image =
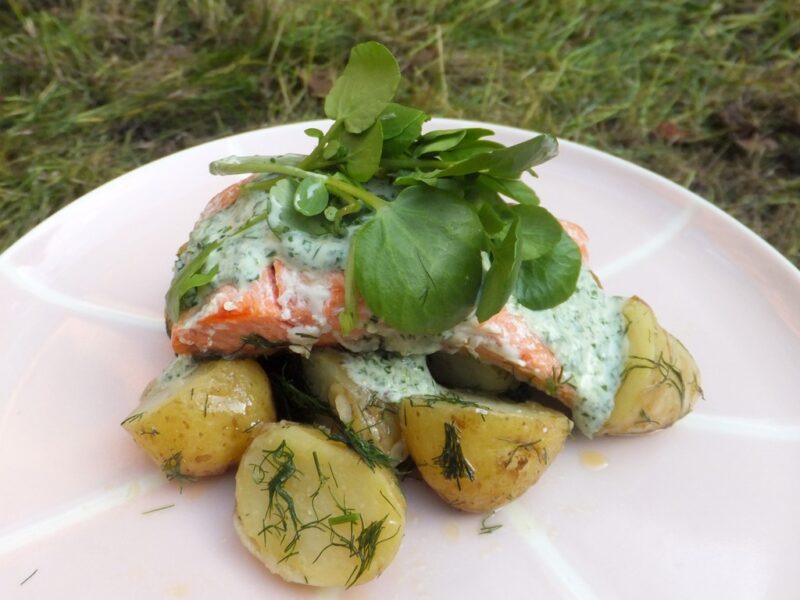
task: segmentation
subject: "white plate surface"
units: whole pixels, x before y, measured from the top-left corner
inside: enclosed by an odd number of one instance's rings
[[[171,360],[161,316],[173,258],[207,200],[235,178],[211,177],[207,163],[226,155],[308,152],[312,143],[301,131],[320,122],[276,127],[226,138],[177,153],[109,182],[45,221],[0,257],[0,294],[6,302],[0,325],[0,598],[55,598],[455,598],[770,598],[800,598],[800,301],[800,272],[757,236],[703,200],[657,175],[589,148],[562,141],[560,157],[541,167],[535,188],[555,215],[581,223],[590,235],[591,264],[612,294],[642,296],[653,306],[661,322],[690,348],[701,368],[706,400],[671,430],[636,439],[572,440],[537,486],[492,519],[504,527],[490,535],[478,535],[481,517],[453,512],[415,481],[403,484],[409,498],[407,533],[395,562],[379,579],[347,592],[288,586],[266,572],[240,545],[232,529],[233,483],[230,475],[180,489],[165,480],[118,424],[137,403],[140,390]],[[521,142],[530,132],[490,125],[504,144]],[[603,470],[590,469],[588,452],[599,452],[608,464]],[[432,127],[462,127],[482,124],[440,119]]]

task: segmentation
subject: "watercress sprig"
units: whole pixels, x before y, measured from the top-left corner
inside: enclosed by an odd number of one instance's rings
[[[263,173],[264,183],[252,183],[270,191],[270,208],[284,227],[313,235],[350,235],[350,246],[345,266],[345,306],[339,321],[344,334],[359,326],[359,298],[378,318],[403,333],[436,335],[474,314],[482,322],[500,311],[512,295],[524,306],[536,310],[562,303],[574,291],[581,264],[580,251],[558,222],[540,203],[537,195],[520,177],[558,154],[558,144],[554,137],[544,134],[508,147],[488,138],[494,132],[479,127],[421,132],[429,116],[420,110],[392,102],[401,77],[397,62],[387,48],[374,41],[354,46],[347,65],[325,100],[325,113],[333,122],[327,131],[308,129],[305,133],[317,141],[313,151],[302,159],[264,156],[231,157],[211,163],[212,174]],[[176,274],[168,296],[169,313],[174,319],[187,291],[211,285],[219,273],[204,270],[205,260],[225,239],[206,246]],[[372,179],[377,179],[394,197],[374,193]]]

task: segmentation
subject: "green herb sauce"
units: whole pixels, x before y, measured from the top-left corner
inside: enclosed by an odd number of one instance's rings
[[[530,327],[554,353],[564,369],[560,380],[575,387],[577,397],[573,410],[573,418],[581,431],[590,436],[597,432],[609,417],[614,407],[614,399],[619,383],[627,348],[624,319],[621,311],[624,299],[606,294],[598,285],[589,271],[584,269],[580,275],[575,293],[566,301],[552,309],[533,311],[522,306],[512,298],[507,307],[511,311],[523,317]]]
[[[342,365],[350,378],[355,384],[365,389],[384,402],[395,403],[408,396],[437,394],[440,390],[430,373],[424,356],[404,356],[379,352],[357,354],[345,354]]]

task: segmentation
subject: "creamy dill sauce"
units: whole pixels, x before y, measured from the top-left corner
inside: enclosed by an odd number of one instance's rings
[[[395,403],[408,396],[415,395],[430,395],[439,393],[440,389],[431,376],[424,355],[406,356],[377,352],[344,355],[342,365],[350,378],[355,384],[367,390],[385,402]]]
[[[270,229],[266,221],[255,222],[261,215],[265,215],[269,202],[268,192],[255,190],[242,192],[237,200],[229,206],[198,222],[191,234],[187,250],[176,261],[176,271],[210,244],[220,243],[220,246],[211,252],[206,261],[204,272],[208,273],[217,268],[217,272],[209,285],[209,289],[215,289],[225,284],[232,283],[239,287],[245,286],[259,277],[265,267],[269,265],[280,249],[280,242]],[[240,231],[252,218],[254,225]]]
[[[206,289],[210,291],[230,283],[242,288],[259,277],[265,268],[277,258],[299,269],[322,271],[343,270],[352,236],[360,222],[352,223],[343,229],[341,236],[330,234],[316,235],[293,229],[279,236],[274,232],[288,229],[277,210],[271,210],[270,191],[243,189],[235,202],[197,223],[190,236],[187,250],[178,257],[175,266],[176,272],[211,244],[220,244],[208,255],[203,272],[208,273],[218,270]],[[394,188],[384,185],[381,189],[384,196]]]
[[[140,406],[141,411],[146,411],[158,406],[165,400],[169,398],[174,392],[173,384],[184,379],[194,372],[200,364],[190,356],[186,355],[182,355],[175,358],[171,364],[155,379],[148,384],[142,395],[143,402]]]
[[[573,410],[573,418],[581,431],[590,436],[597,432],[609,417],[614,407],[614,399],[619,383],[627,348],[624,319],[621,311],[624,299],[608,295],[601,290],[589,270],[583,270],[580,275],[575,293],[566,301],[552,309],[535,311],[523,307],[512,298],[507,308],[525,319],[529,326],[553,352],[563,367],[561,380],[575,387],[577,397]]]
[[[201,364],[188,355],[179,355],[173,361],[159,376],[156,381],[156,385],[163,385],[184,378],[194,371],[197,367]]]
[[[302,269],[310,269],[322,271],[344,270],[351,237],[357,227],[352,225],[345,228],[342,237],[331,235],[315,235],[296,230],[283,234],[280,239],[279,256],[287,263]],[[273,227],[278,227],[281,222],[270,213],[269,224]]]

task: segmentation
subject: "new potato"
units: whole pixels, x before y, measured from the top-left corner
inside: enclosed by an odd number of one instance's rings
[[[405,500],[391,471],[382,468],[370,469],[348,446],[330,439],[316,427],[283,421],[265,426],[242,458],[236,476],[236,504],[234,524],[244,545],[271,571],[287,581],[319,586],[349,586],[366,582],[379,575],[393,559],[399,547],[405,527]]]
[[[627,337],[629,348],[612,413],[597,435],[614,435],[642,433],[665,428],[690,412],[697,399],[702,395],[699,371],[695,361],[680,341],[660,326],[651,308],[639,298],[631,297],[623,307],[623,314],[628,324]]]
[[[142,394],[140,404],[122,424],[141,448],[160,465],[169,478],[196,477],[218,474],[237,462],[255,434],[253,430],[262,423],[274,421],[276,417],[269,380],[255,360],[215,360],[201,363],[175,376],[163,376],[151,382]]]
[[[454,507],[471,512],[486,512],[503,505],[519,496],[537,481],[559,452],[572,428],[572,422],[561,413],[531,402],[519,403],[503,402],[482,395],[462,393],[458,396],[422,396],[406,398],[402,401],[400,418],[409,451],[423,478],[437,494]]]

